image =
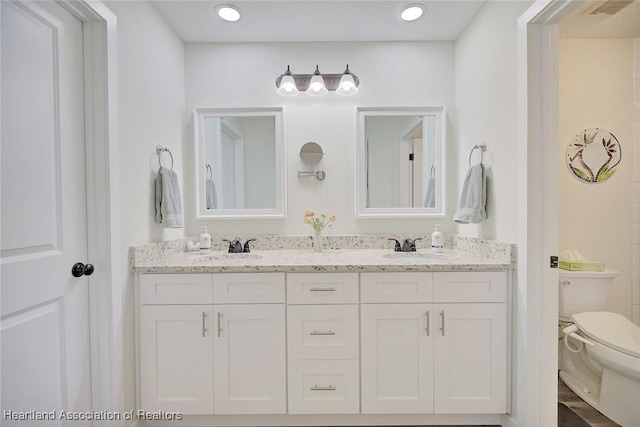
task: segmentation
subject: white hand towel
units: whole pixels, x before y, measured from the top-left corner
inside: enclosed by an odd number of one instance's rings
[[[216,187],[214,181],[210,178],[206,178],[206,209],[218,209],[218,204]]]
[[[472,223],[479,223],[487,218],[486,211],[486,178],[483,163],[478,163],[469,169],[465,178],[458,208],[454,216],[454,220],[459,223],[465,224]]]
[[[431,208],[435,207],[435,177],[430,177],[429,181],[428,179],[427,187],[424,200],[424,207]]]
[[[156,180],[155,202],[156,208],[156,222],[163,224],[165,228],[183,228],[183,222],[182,207],[177,174],[173,170],[165,168],[160,168]]]

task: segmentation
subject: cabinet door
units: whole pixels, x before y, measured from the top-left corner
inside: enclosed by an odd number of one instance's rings
[[[140,311],[140,385],[141,409],[149,411],[175,411],[187,414],[213,414],[213,346],[211,314],[212,305],[194,305],[192,306],[141,306]]]
[[[433,310],[430,304],[362,304],[361,309],[361,355],[362,413],[433,413]]]
[[[506,413],[507,369],[507,343],[506,304],[440,304],[435,306],[437,328],[435,336],[435,413]]]
[[[285,325],[285,306],[280,304],[256,304],[252,305],[213,305],[216,324],[214,350],[214,369],[216,373],[214,380],[214,397],[216,414],[286,414],[286,348]]]

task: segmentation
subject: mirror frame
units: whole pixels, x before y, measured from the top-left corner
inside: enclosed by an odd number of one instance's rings
[[[225,219],[286,219],[286,186],[285,171],[286,159],[284,123],[285,112],[283,106],[273,108],[196,108],[193,115],[194,162],[196,211],[198,220]],[[276,199],[274,208],[258,209],[206,209],[205,200],[205,187],[204,182],[206,175],[206,168],[203,160],[204,156],[204,119],[209,118],[217,118],[224,117],[260,117],[271,116],[275,119],[275,167]]]
[[[356,219],[379,218],[445,218],[445,207],[446,175],[444,168],[446,164],[446,110],[442,107],[356,107],[356,133],[355,156],[356,161],[355,174],[355,215]],[[367,162],[366,155],[365,124],[366,117],[381,116],[415,116],[435,116],[435,156],[436,199],[435,208],[411,207],[370,208],[366,206],[366,166]]]

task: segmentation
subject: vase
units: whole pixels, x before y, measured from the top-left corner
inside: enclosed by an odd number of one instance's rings
[[[313,250],[316,252],[322,252],[323,250],[323,244],[321,230],[315,230],[315,232],[313,238]]]

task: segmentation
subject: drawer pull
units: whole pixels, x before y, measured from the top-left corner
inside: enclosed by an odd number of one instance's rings
[[[332,287],[323,288],[315,287],[310,289],[311,292],[335,292],[336,290],[336,288]]]
[[[329,331],[331,330],[327,331],[313,331],[309,334],[312,336],[332,336],[337,334],[333,331]]]
[[[309,390],[316,391],[335,391],[336,389],[336,387],[332,386],[333,385],[325,386],[321,386],[315,385]]]
[[[430,337],[430,313],[431,312],[427,311],[425,313],[425,329],[428,337],[429,335]]]
[[[445,312],[443,311],[442,310],[440,314],[441,320],[441,328],[442,336],[445,336]]]
[[[217,314],[217,322],[218,326],[217,331],[217,336],[220,337],[222,332],[222,314],[223,313],[219,312]]]
[[[202,337],[204,338],[206,334],[207,330],[206,325],[206,320],[207,316],[206,312],[202,312]]]

